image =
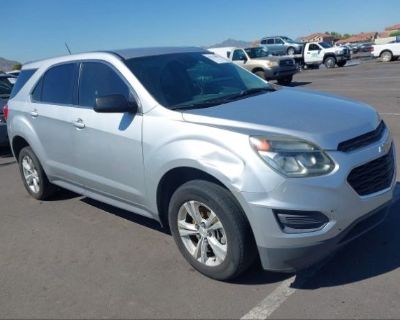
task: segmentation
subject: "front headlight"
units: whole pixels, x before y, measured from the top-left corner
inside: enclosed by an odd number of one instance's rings
[[[323,175],[329,173],[334,169],[335,165],[329,156],[325,152],[315,145],[306,141],[286,136],[274,135],[266,137],[254,136],[250,137],[250,143],[252,147],[265,162],[271,167],[282,174],[288,177],[306,177]]]
[[[279,66],[279,63],[276,61],[266,61],[266,65],[270,68]]]

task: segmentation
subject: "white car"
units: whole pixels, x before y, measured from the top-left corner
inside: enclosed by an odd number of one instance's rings
[[[400,57],[400,43],[389,43],[391,44],[374,45],[373,48],[372,55],[373,53],[374,57],[379,58],[384,62],[389,62]]]

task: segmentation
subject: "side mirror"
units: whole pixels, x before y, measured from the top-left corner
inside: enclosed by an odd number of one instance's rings
[[[246,56],[245,55],[242,59],[242,60],[245,64],[248,60]]]
[[[128,101],[125,96],[117,94],[112,95],[104,96],[96,98],[95,106],[94,107],[94,111],[100,113],[125,113],[127,112],[132,113],[136,113],[138,110],[138,104],[134,101]]]

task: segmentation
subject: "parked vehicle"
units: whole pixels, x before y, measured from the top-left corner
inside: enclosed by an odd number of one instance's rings
[[[383,62],[389,62],[400,57],[400,43],[391,43],[389,44],[375,45],[374,44],[372,54],[373,52],[374,57],[380,58]]]
[[[303,44],[295,41],[285,36],[273,36],[271,37],[265,37],[260,40],[261,46],[266,47],[270,53],[277,55],[290,55],[301,54],[303,48]]]
[[[322,259],[351,240],[371,229],[382,221],[392,200],[396,178],[395,167],[395,150],[389,130],[374,109],[364,104],[319,93],[290,88],[277,89],[253,74],[217,55],[199,48],[150,48],[78,54],[26,64],[15,85],[7,107],[9,136],[13,153],[18,161],[23,183],[31,196],[40,200],[49,198],[59,186],[107,203],[157,220],[169,227],[180,251],[192,266],[209,277],[223,280],[235,277],[248,268],[258,255],[265,270],[290,272],[304,268]]]
[[[11,81],[9,81],[15,79],[15,77],[11,75],[4,74],[0,74],[0,146],[8,145],[8,140],[7,127],[3,109],[10,96],[13,85]]]
[[[17,78],[20,72],[20,70],[12,70],[14,71],[9,71],[5,73],[13,76],[15,77],[10,77],[9,81],[13,84],[15,84]]]
[[[305,51],[304,56],[312,56],[319,57],[322,61],[326,68],[334,68],[337,64],[337,66],[342,67],[351,59],[351,55],[350,50],[346,47],[334,47],[328,43],[322,42],[318,43],[316,42],[312,42],[307,44],[304,50]]]
[[[221,56],[230,60],[251,72],[266,80],[277,80],[279,84],[286,85],[291,83],[293,79],[293,75],[299,71],[293,58],[287,57],[278,57],[272,56],[262,47],[246,48],[246,49],[231,47],[225,47],[223,48],[211,48],[209,50]]]

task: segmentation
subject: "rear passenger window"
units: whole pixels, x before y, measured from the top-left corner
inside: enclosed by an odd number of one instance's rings
[[[77,79],[77,63],[72,63],[70,64],[65,64],[56,66],[48,70],[45,74],[43,79],[41,99],[38,99],[38,101],[57,104],[73,104],[74,89],[75,83]]]
[[[21,71],[13,88],[12,89],[10,96],[10,100],[11,99],[17,95],[17,94],[36,71],[38,69],[27,69]]]
[[[267,40],[267,44],[274,44],[274,39],[272,38],[268,39]]]
[[[33,101],[41,101],[42,90],[43,84],[43,78],[41,78],[39,82],[37,84],[35,88],[32,93],[32,97]]]
[[[260,43],[264,45],[267,44],[267,40],[265,39],[263,39],[263,41],[262,39]]]
[[[127,84],[122,79],[120,75],[112,68],[104,63],[96,62],[84,62],[82,66],[81,74],[79,84],[79,105],[89,107],[94,107],[95,105],[96,98],[109,95],[117,94],[125,96],[129,101],[130,90]]]

